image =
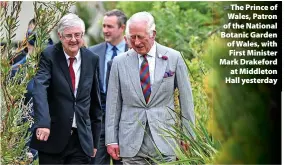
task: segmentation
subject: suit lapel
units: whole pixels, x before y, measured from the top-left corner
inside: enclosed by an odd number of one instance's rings
[[[151,95],[148,104],[151,103],[152,100],[157,92],[159,88],[161,83],[162,83],[163,77],[166,70],[167,64],[168,63],[167,60],[163,60],[161,57],[167,53],[167,51],[163,50],[159,44],[157,44],[157,46],[155,66],[154,81],[151,88]]]
[[[76,95],[76,99],[78,97],[82,88],[82,85],[84,81],[85,74],[87,70],[86,66],[88,65],[86,63],[88,62],[86,58],[87,58],[86,53],[83,48],[80,48],[81,61],[81,65],[80,76],[78,87]]]
[[[104,84],[105,76],[105,63],[106,55],[107,43],[105,42],[103,43],[102,43],[99,49],[98,54],[100,58],[99,57],[100,64],[99,62],[100,68],[100,80],[102,85]]]
[[[128,67],[127,69],[130,74],[130,78],[133,86],[140,100],[145,104],[146,104],[141,87],[140,83],[139,70],[139,66],[138,68],[139,62],[138,58],[137,54],[138,55],[135,51],[131,50],[128,54],[127,60],[125,62]]]
[[[68,68],[68,66],[66,58],[64,53],[63,50],[61,43],[57,43],[59,44],[55,45],[57,52],[58,50],[58,55],[57,55],[60,67],[66,80],[68,83],[70,88],[70,92],[71,92],[73,97],[74,97],[73,92],[71,79],[70,74]]]

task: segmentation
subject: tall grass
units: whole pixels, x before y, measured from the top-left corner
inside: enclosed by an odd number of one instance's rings
[[[214,158],[221,146],[221,143],[217,140],[213,139],[213,138],[207,130],[205,125],[201,122],[198,119],[196,126],[193,126],[193,124],[189,122],[190,127],[191,127],[195,134],[195,136],[194,137],[188,134],[190,133],[182,130],[186,130],[184,126],[180,127],[178,123],[180,122],[179,113],[175,113],[177,114],[175,121],[176,119],[176,124],[172,125],[172,129],[170,130],[163,129],[163,131],[167,133],[166,134],[165,136],[173,138],[176,141],[175,146],[171,146],[173,149],[177,158],[176,161],[170,162],[160,162],[157,164],[179,164],[183,165],[204,164],[212,162]],[[186,150],[183,146],[182,148],[181,142],[185,143],[189,146]]]

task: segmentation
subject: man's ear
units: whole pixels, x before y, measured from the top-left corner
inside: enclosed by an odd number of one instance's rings
[[[123,26],[122,24],[120,28],[123,30],[124,33],[126,26],[124,23]]]
[[[57,34],[60,40],[61,38],[62,40],[62,37],[59,32]]]
[[[126,35],[124,35],[124,39],[127,44],[128,42]]]
[[[156,34],[156,30],[153,30],[153,37],[155,40]]]

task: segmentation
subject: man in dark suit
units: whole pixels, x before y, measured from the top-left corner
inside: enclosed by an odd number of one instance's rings
[[[82,47],[83,43],[82,37],[85,31],[85,26],[83,21],[75,14],[69,13],[60,20],[58,26],[58,35],[61,42],[53,46],[49,47],[42,52],[39,64],[39,69],[34,79],[33,99],[35,115],[35,129],[30,146],[39,151],[39,164],[89,164],[91,160],[95,155],[98,147],[101,128],[102,115],[100,99],[99,74],[99,57],[95,55],[87,49]]]
[[[105,111],[107,87],[108,81],[107,82],[108,77],[107,76],[108,68],[110,68],[110,61],[116,56],[123,52],[127,51],[128,47],[124,39],[123,33],[125,29],[127,19],[125,15],[122,11],[116,10],[112,10],[105,13],[103,20],[103,30],[105,42],[95,45],[89,48],[92,52],[98,55],[100,60],[100,81],[101,97],[101,101],[103,112]],[[102,128],[100,140],[100,144],[96,156],[92,161],[92,163],[97,165],[110,164],[110,156],[107,152],[105,144],[105,131],[104,127],[105,121],[105,116],[103,116]],[[121,161],[114,161],[115,164],[121,164]]]

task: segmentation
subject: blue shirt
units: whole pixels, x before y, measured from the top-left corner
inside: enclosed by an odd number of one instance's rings
[[[111,60],[113,53],[113,49],[112,51],[113,45],[111,45],[111,44],[107,42],[107,47],[105,57],[105,63],[104,78],[104,82],[103,87],[104,93],[108,92],[106,90],[106,79],[107,67],[107,63]],[[117,55],[121,54],[121,53],[125,52],[126,46],[125,40],[122,40],[117,46],[116,44],[117,50]]]

